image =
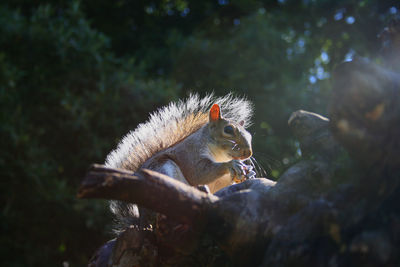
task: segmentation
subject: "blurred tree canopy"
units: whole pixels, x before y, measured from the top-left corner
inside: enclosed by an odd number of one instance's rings
[[[378,59],[375,54],[379,49],[378,35],[388,21],[400,13],[400,3],[396,1],[362,0],[304,0],[252,1],[236,0],[190,1],[186,0],[120,1],[89,0],[85,1],[3,0],[0,5],[0,157],[2,209],[1,214],[1,260],[4,266],[59,266],[64,262],[73,266],[86,264],[94,249],[111,237],[110,230],[111,217],[105,202],[77,200],[75,196],[77,187],[87,168],[92,162],[102,162],[109,151],[114,148],[120,138],[139,123],[147,119],[148,113],[169,102],[184,97],[190,92],[225,94],[231,91],[246,96],[255,103],[256,113],[252,129],[255,155],[270,177],[277,177],[290,164],[296,161],[301,154],[298,144],[289,133],[287,123],[290,113],[300,108],[325,114],[330,90],[329,77],[333,66],[357,54]]]

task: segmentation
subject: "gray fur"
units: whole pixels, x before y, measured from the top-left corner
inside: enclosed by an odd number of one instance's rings
[[[208,122],[209,118],[208,111],[214,103],[220,104],[222,116],[228,120],[238,124],[243,120],[245,128],[249,126],[253,110],[251,102],[244,98],[235,97],[231,94],[221,97],[215,97],[212,93],[201,99],[197,93],[189,96],[185,101],[180,101],[161,108],[152,114],[147,122],[139,124],[137,128],[126,135],[115,149],[107,156],[105,164],[107,167],[129,169],[127,170],[136,171],[150,158],[157,153],[177,144],[190,135],[197,131]],[[137,222],[138,214],[136,206],[131,204],[125,204],[121,202],[112,201],[110,207],[121,227]]]

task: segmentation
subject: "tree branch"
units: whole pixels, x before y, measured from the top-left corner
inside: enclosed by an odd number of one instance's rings
[[[170,218],[182,222],[192,224],[202,218],[205,207],[210,203],[216,201],[218,197],[202,192],[191,186],[184,184],[165,175],[150,170],[146,170],[136,173],[120,169],[113,169],[97,164],[93,164],[89,170],[79,189],[78,194],[78,198],[98,198],[123,201],[131,203],[135,203],[144,207],[163,214],[167,214]]]

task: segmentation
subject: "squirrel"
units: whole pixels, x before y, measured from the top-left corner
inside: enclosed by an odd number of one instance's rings
[[[224,187],[243,180],[255,174],[251,166],[245,165],[242,161],[252,157],[251,135],[245,128],[249,126],[253,110],[252,103],[244,98],[238,98],[229,94],[224,97],[217,98],[212,95],[201,98],[197,95],[190,95],[188,99],[170,104],[151,114],[149,120],[145,123],[139,124],[137,128],[126,135],[119,144],[116,149],[107,156],[105,165],[109,167],[127,169],[135,172],[142,168],[146,168],[162,173],[182,182],[194,186],[207,185],[211,194]],[[139,218],[138,209],[136,205],[116,201],[112,201],[110,207],[121,227],[132,223],[132,218]]]

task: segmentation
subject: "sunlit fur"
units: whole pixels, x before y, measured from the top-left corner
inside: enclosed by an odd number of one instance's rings
[[[106,159],[105,165],[114,168],[123,168],[133,171],[137,171],[142,165],[147,160],[157,153],[178,143],[204,126],[209,120],[209,111],[212,105],[216,103],[221,107],[222,116],[226,119],[234,123],[239,124],[244,121],[243,127],[248,128],[253,111],[252,103],[244,98],[235,97],[231,94],[221,97],[216,97],[211,94],[201,99],[197,94],[193,94],[186,99],[163,107],[151,114],[148,121],[139,125],[136,129],[128,133],[121,141],[115,150],[110,153]],[[138,223],[138,213],[136,205],[115,201],[111,201],[110,205],[111,211],[115,214],[117,223],[115,231],[118,232],[128,225]]]
[[[137,128],[126,135],[119,144],[117,148],[108,155],[106,159],[106,166],[116,168],[122,168],[137,171],[143,163],[153,155],[181,141],[199,129],[209,121],[209,110],[214,103],[220,104],[221,112],[224,118],[238,124],[243,120],[245,128],[249,126],[253,110],[252,105],[249,101],[244,98],[233,97],[231,93],[223,97],[215,97],[211,94],[201,99],[196,93],[184,101],[180,101],[176,103],[172,103],[162,108],[151,114],[149,119],[146,123],[139,124]]]

